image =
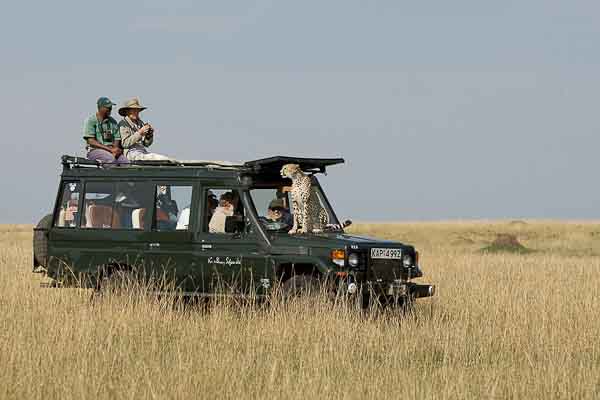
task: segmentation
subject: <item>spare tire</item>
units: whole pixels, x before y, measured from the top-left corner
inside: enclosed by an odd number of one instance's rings
[[[52,223],[53,216],[50,213],[42,218],[33,230],[33,264],[34,270],[39,267],[46,268],[48,261],[48,233]]]

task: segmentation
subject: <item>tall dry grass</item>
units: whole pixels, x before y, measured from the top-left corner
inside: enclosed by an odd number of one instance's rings
[[[91,300],[87,290],[39,288],[40,277],[31,275],[30,227],[17,226],[5,227],[0,234],[0,398],[97,398],[429,398],[433,399],[492,398],[597,398],[600,394],[600,304],[600,226],[593,224],[524,223],[461,223],[370,225],[356,225],[352,231],[414,243],[421,250],[426,282],[438,284],[438,297],[419,302],[413,312],[405,314],[390,310],[361,313],[349,307],[336,307],[326,302],[307,300],[268,308],[239,306],[224,302],[209,309],[173,306],[168,300],[156,300],[149,297],[105,296]],[[533,253],[524,255],[479,253],[500,232],[515,233]]]

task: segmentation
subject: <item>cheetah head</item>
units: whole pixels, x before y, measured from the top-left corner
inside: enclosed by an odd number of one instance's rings
[[[281,175],[284,179],[285,178],[293,179],[298,173],[302,173],[302,169],[301,171],[299,164],[287,164],[282,167],[281,171]]]

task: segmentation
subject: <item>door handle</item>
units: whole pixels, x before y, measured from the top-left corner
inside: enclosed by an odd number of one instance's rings
[[[149,243],[149,248],[152,249],[160,248],[160,243]]]

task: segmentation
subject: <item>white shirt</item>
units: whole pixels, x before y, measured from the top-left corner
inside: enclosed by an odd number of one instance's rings
[[[190,208],[188,207],[182,210],[179,216],[176,227],[176,230],[188,230],[189,226]]]

